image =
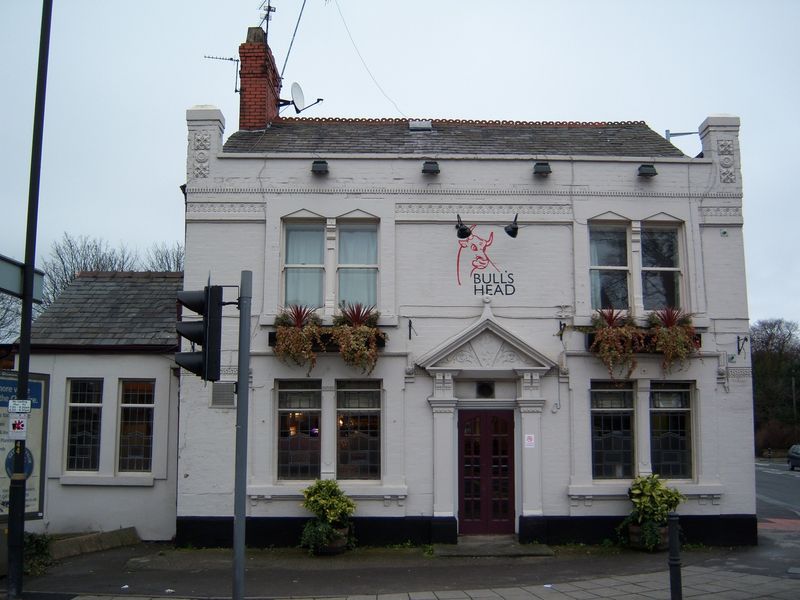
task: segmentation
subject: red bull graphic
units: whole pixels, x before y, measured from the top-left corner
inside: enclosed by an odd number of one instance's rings
[[[489,256],[488,251],[494,240],[492,231],[487,237],[482,237],[475,232],[475,224],[470,229],[470,235],[464,239],[458,239],[459,248],[457,252],[456,267],[458,285],[462,286],[462,272],[468,272],[468,277],[472,282],[474,295],[480,296],[489,295],[511,295],[515,293],[514,280],[514,274],[499,268]]]

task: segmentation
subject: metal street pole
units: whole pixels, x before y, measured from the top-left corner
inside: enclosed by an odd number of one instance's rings
[[[32,313],[39,195],[46,89],[52,9],[52,0],[43,0],[41,25],[30,174],[25,256],[23,276],[17,391],[18,398],[28,398],[30,363]],[[26,479],[24,466],[25,450],[25,439],[15,440],[13,467],[9,488],[8,541],[8,598],[16,599],[22,596],[23,572],[25,494]]]
[[[242,271],[238,306],[239,310],[239,332],[236,423],[235,456],[234,519],[234,547],[233,600],[240,600],[244,598],[246,518],[247,453],[248,427],[249,379],[252,276],[252,271]]]

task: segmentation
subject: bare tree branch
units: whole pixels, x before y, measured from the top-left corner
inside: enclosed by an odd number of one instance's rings
[[[142,267],[144,271],[165,272],[178,272],[183,271],[184,257],[184,246],[178,242],[171,246],[165,243],[155,244],[147,251],[147,255],[143,263]]]
[[[43,300],[44,308],[52,303],[71,282],[79,272],[100,271],[117,271],[134,270],[138,262],[137,253],[123,245],[115,249],[109,247],[108,242],[99,238],[90,238],[86,236],[73,237],[65,232],[62,239],[52,244],[50,256],[44,261],[43,270],[45,274]]]

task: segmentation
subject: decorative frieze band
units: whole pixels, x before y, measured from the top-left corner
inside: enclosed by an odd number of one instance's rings
[[[555,215],[572,216],[572,206],[565,204],[539,204],[535,205],[527,204],[464,204],[442,203],[411,203],[407,204],[397,204],[394,211],[398,215],[450,215],[454,213],[473,215],[491,215],[509,213],[518,213],[524,215]]]
[[[186,208],[187,214],[205,213],[228,214],[258,214],[263,216],[265,212],[265,204],[261,203],[249,203],[217,202],[208,203],[198,202],[188,202]]]
[[[700,209],[702,217],[742,217],[742,211],[741,207],[704,207]]]
[[[748,367],[728,367],[729,378],[734,379],[740,380],[743,379],[750,379],[752,376],[752,369]]]
[[[433,196],[516,196],[561,198],[584,197],[656,198],[708,199],[712,198],[742,200],[742,193],[732,192],[703,193],[699,192],[659,192],[637,191],[589,190],[583,187],[575,190],[545,190],[534,188],[473,188],[385,187],[379,186],[361,187],[197,187],[190,187],[186,190],[187,195],[210,195],[215,194],[232,195],[236,194],[281,195],[344,195],[361,194],[377,196],[414,196],[418,195]]]

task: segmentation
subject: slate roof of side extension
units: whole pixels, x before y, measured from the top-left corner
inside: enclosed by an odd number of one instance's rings
[[[49,348],[65,351],[84,351],[89,350],[165,352],[174,350],[179,342],[175,328],[177,317],[176,298],[183,285],[183,274],[174,272],[84,272],[79,274],[57,299],[34,322],[32,328],[32,346],[40,351]]]
[[[434,120],[430,131],[410,131],[408,119],[335,119],[279,118],[265,130],[236,132],[229,137],[222,150],[227,153],[253,153],[392,154],[429,156],[446,155],[566,155],[627,157],[682,158],[684,154],[641,121],[601,123]]]

